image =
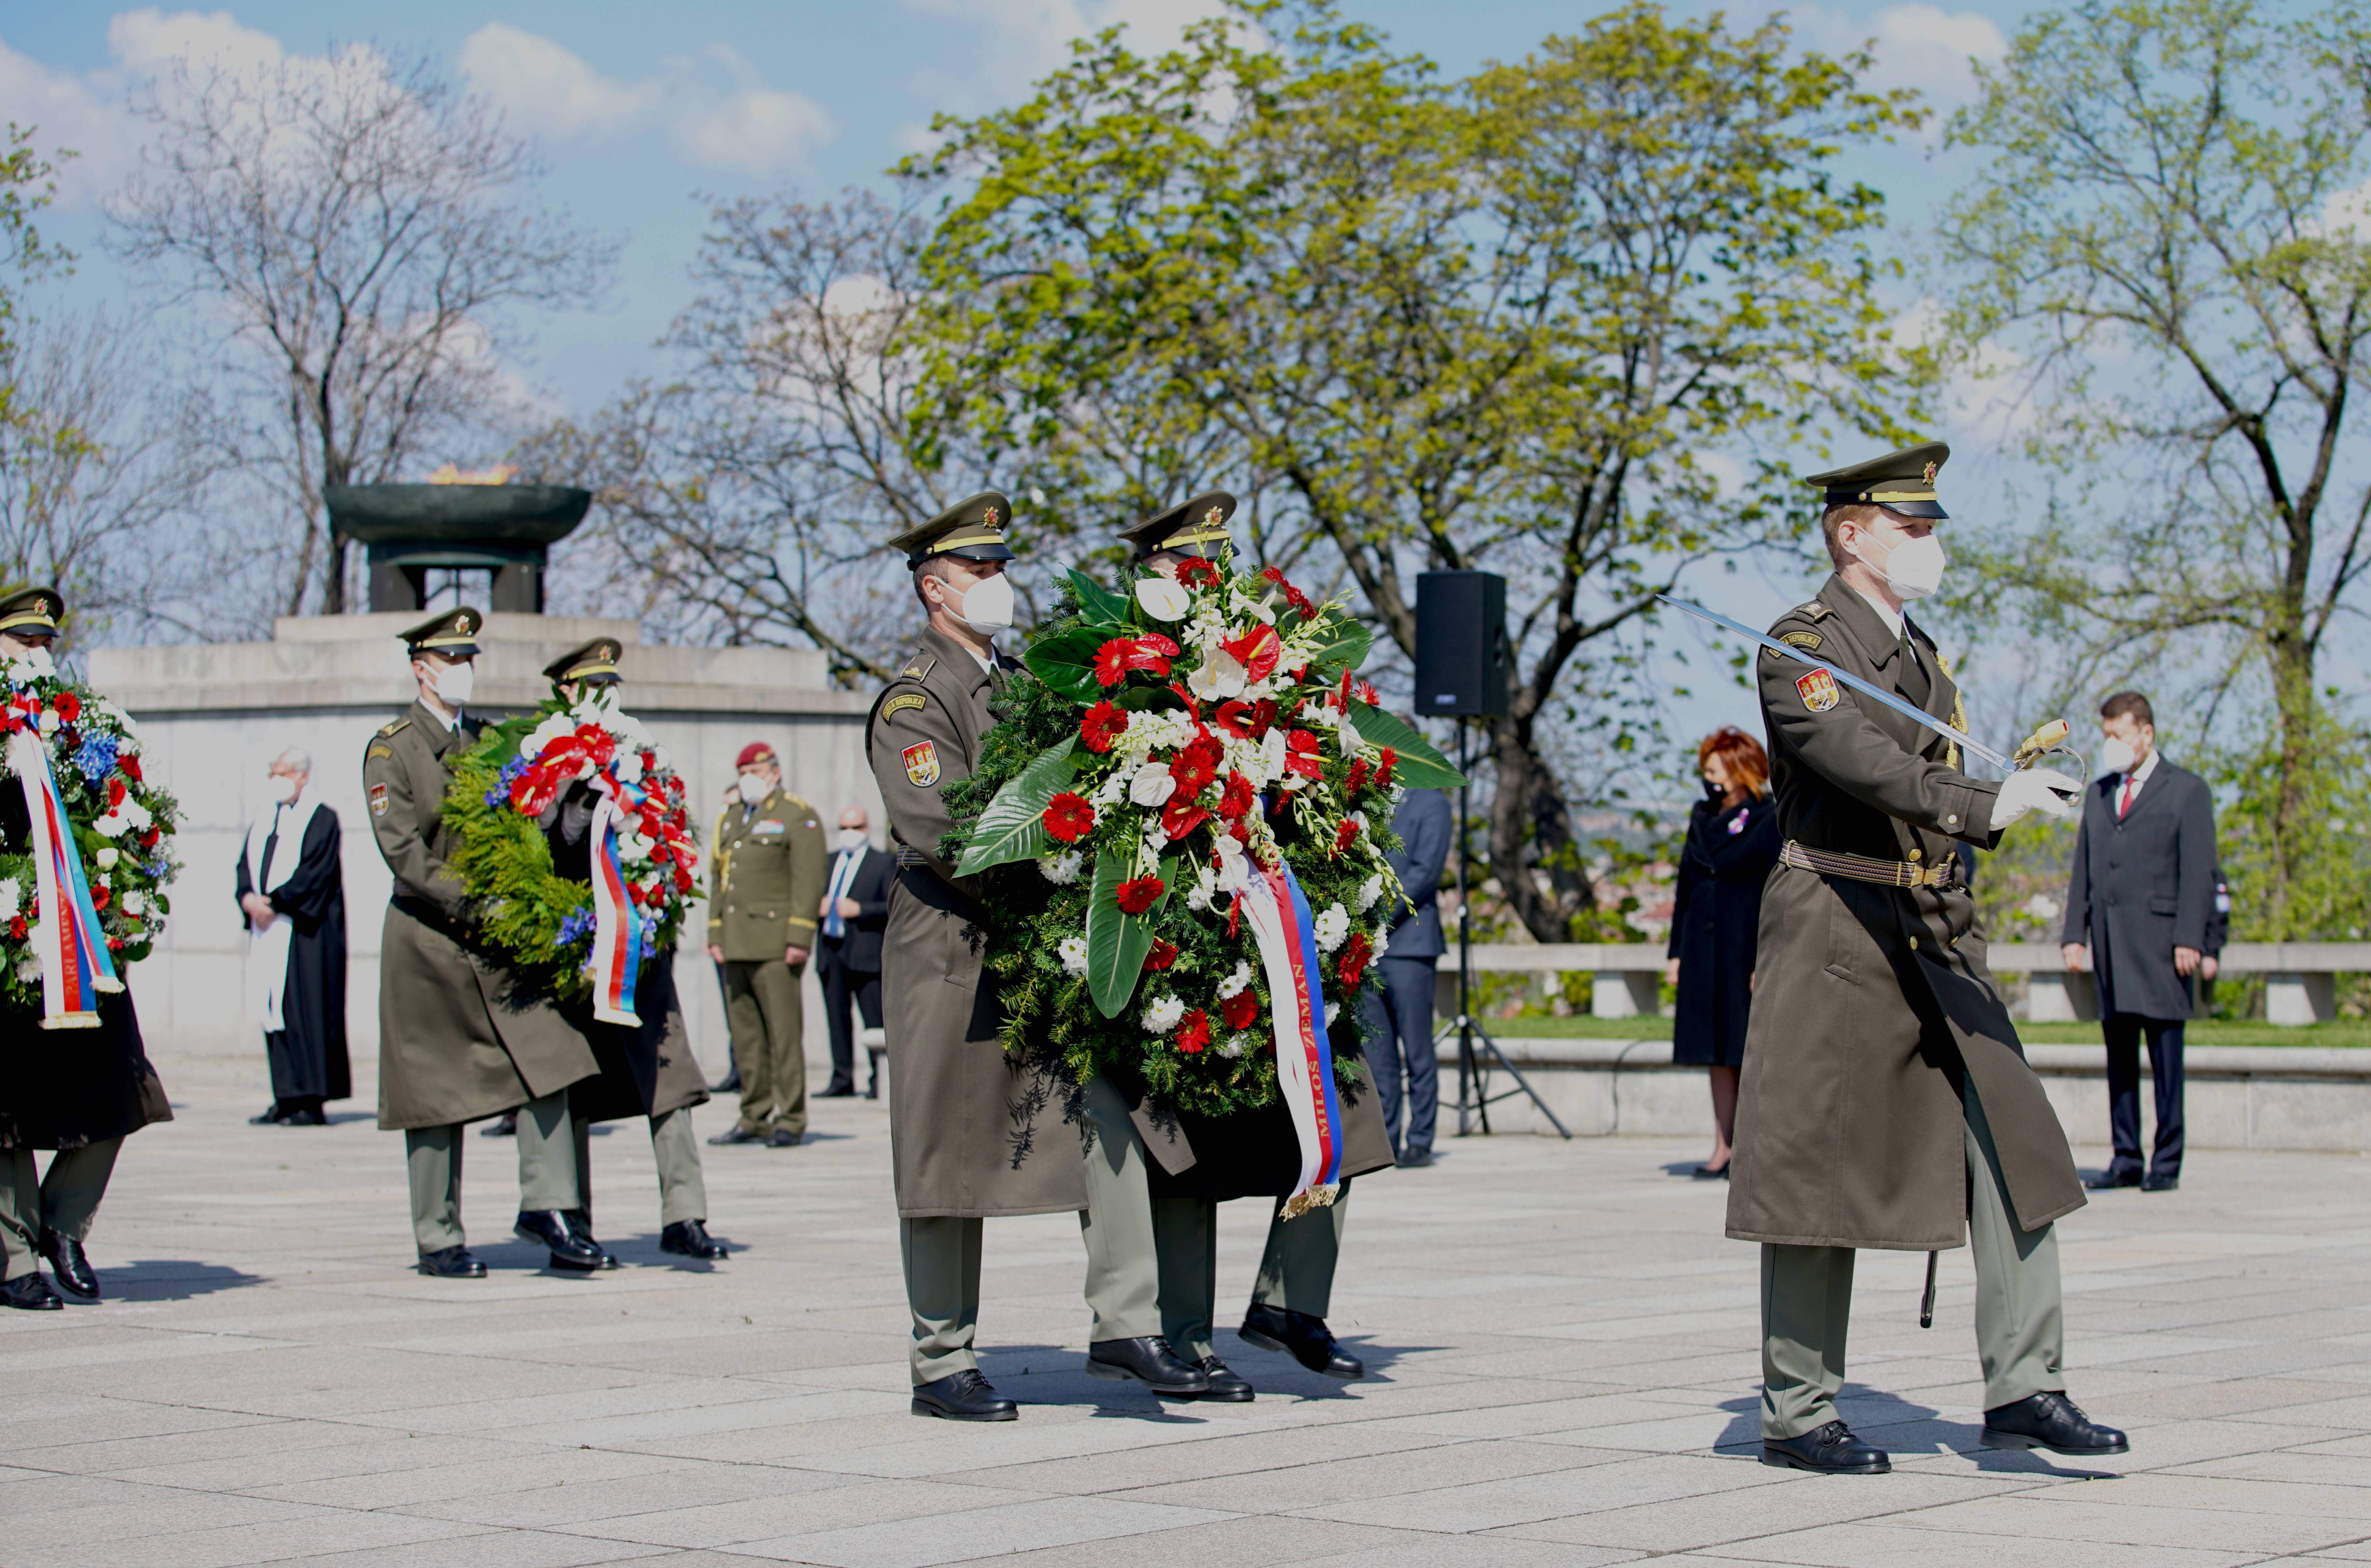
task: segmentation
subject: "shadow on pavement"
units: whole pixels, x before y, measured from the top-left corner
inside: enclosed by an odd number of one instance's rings
[[[96,1267],[105,1297],[122,1300],[160,1301],[180,1300],[263,1283],[263,1278],[231,1267],[185,1260],[137,1260],[127,1265],[105,1265]]]

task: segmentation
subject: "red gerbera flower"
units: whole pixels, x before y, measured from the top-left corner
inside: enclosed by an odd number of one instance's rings
[[[8,929],[10,938],[22,940],[28,935],[28,925],[25,917],[21,915],[11,918]]]
[[[1041,821],[1049,836],[1063,844],[1073,844],[1093,830],[1097,820],[1093,805],[1084,797],[1073,791],[1061,791],[1053,796],[1041,814]]]
[[[1174,581],[1186,587],[1204,586],[1214,587],[1219,585],[1221,580],[1220,574],[1215,563],[1204,559],[1193,558],[1185,560],[1178,565]]]
[[[72,690],[59,690],[52,698],[52,706],[64,722],[71,723],[76,720],[81,710],[81,705],[78,698]]]
[[[1247,986],[1240,991],[1221,998],[1220,1003],[1225,1025],[1232,1031],[1239,1032],[1248,1028],[1255,1020],[1258,1010],[1258,999],[1255,989]]]
[[[1081,740],[1089,751],[1098,754],[1107,753],[1126,730],[1129,721],[1128,714],[1107,700],[1096,702],[1082,717],[1081,722]]]
[[[1157,875],[1151,874],[1123,882],[1116,890],[1116,901],[1126,914],[1141,915],[1151,908],[1166,892],[1165,882]]]
[[[1288,739],[1288,754],[1285,763],[1286,769],[1312,780],[1318,780],[1322,776],[1320,744],[1314,734],[1306,730],[1295,729],[1290,732]]]
[[[1178,958],[1180,951],[1177,947],[1164,940],[1156,939],[1153,947],[1147,956],[1142,966],[1145,971],[1160,971],[1169,969]]]
[[[93,906],[95,910],[103,910],[107,907],[110,895],[110,889],[104,885],[95,885],[90,889]]]
[[[1353,932],[1345,943],[1337,962],[1336,972],[1341,984],[1346,989],[1358,985],[1371,957],[1371,946],[1365,932]]]
[[[1369,779],[1369,767],[1363,758],[1354,758],[1346,774],[1344,781],[1345,793],[1354,795],[1364,788]]]
[[[1197,795],[1217,778],[1217,767],[1223,757],[1223,748],[1216,739],[1206,734],[1181,748],[1172,760],[1169,770],[1177,786],[1177,794],[1188,798]]]
[[[1388,790],[1392,785],[1393,774],[1397,759],[1395,750],[1385,746],[1381,752],[1380,759],[1374,773],[1374,783],[1379,790]]]
[[[1175,1037],[1179,1049],[1186,1055],[1199,1054],[1209,1044],[1212,1032],[1207,1014],[1203,1009],[1197,1009],[1186,1013]]]
[[[1125,677],[1128,657],[1133,647],[1133,639],[1116,638],[1105,641],[1098,650],[1093,658],[1093,668],[1097,683],[1106,687],[1117,685]]]
[[[1255,802],[1255,790],[1250,780],[1240,770],[1231,770],[1218,807],[1220,815],[1232,820],[1242,818],[1250,813]]]

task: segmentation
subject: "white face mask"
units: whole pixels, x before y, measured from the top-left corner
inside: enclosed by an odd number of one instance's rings
[[[1879,572],[1896,595],[1904,600],[1922,599],[1937,592],[1949,561],[1939,537],[1930,533],[1926,536],[1905,540],[1890,550],[1881,564],[1868,561],[1867,556],[1855,555]]]
[[[470,663],[457,663],[440,667],[435,674],[433,684],[437,696],[449,705],[457,708],[466,704],[473,692],[474,664]]]
[[[275,801],[283,805],[292,803],[296,799],[299,790],[298,780],[287,775],[273,775],[268,780],[269,793]]]
[[[2120,737],[2111,736],[2104,741],[2100,753],[2100,766],[2106,774],[2122,775],[2131,772],[2137,764],[2138,758],[2131,743]]]
[[[990,637],[1012,626],[1014,601],[1012,582],[1002,572],[976,582],[967,589],[957,592],[954,602],[949,605],[950,613],[974,630]],[[943,590],[952,586],[941,579]]]
[[[773,783],[764,777],[751,773],[742,773],[738,778],[738,790],[742,804],[754,809],[772,792]]]
[[[860,850],[869,846],[869,835],[865,829],[844,827],[839,830],[839,843],[842,849],[851,851]]]

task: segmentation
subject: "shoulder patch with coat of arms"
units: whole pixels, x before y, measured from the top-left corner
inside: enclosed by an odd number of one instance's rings
[[[909,781],[917,787],[926,788],[936,783],[941,776],[941,767],[932,741],[924,740],[904,748],[901,755]]]
[[[1813,713],[1824,712],[1835,708],[1841,700],[1841,688],[1827,669],[1820,668],[1809,671],[1795,681],[1796,686],[1807,709]]]

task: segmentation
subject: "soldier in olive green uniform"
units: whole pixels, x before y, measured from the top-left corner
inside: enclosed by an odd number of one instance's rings
[[[1016,666],[995,651],[992,637],[1012,624],[1012,591],[1001,574],[1012,554],[1002,535],[1010,505],[995,492],[975,496],[889,543],[906,554],[931,625],[876,702],[868,723],[868,749],[898,860],[882,955],[894,1170],[913,1336],[910,1360],[914,1413],[966,1420],[1012,1421],[1017,1412],[977,1372],[974,1353],[984,1217],[1076,1210],[1086,1206],[1078,1142],[1064,1122],[1059,1078],[1010,1059],[1000,1042],[1000,1009],[982,963],[985,938],[971,880],[959,878],[939,851],[953,822],[941,790],[972,773],[992,718],[989,703]]]
[[[1175,1118],[1157,1122],[1142,1101],[1100,1076],[1084,1086],[1084,1108],[1093,1136],[1085,1162],[1089,1205],[1081,1217],[1088,1256],[1085,1293],[1093,1318],[1087,1370],[1110,1380],[1135,1378],[1165,1397],[1232,1402],[1250,1401],[1255,1388],[1217,1356],[1214,1344],[1216,1222],[1219,1199],[1274,1190],[1245,1182],[1246,1170],[1209,1169],[1211,1165],[1269,1165],[1242,1147],[1243,1128],[1197,1124],[1194,1137]],[[1393,1164],[1377,1094],[1343,1097],[1343,1188],[1335,1204],[1287,1221],[1278,1198],[1243,1335],[1250,1343],[1292,1355],[1312,1370],[1347,1379],[1363,1376],[1363,1365],[1340,1348],[1325,1323],[1351,1177]],[[1231,540],[1227,525],[1238,502],[1225,491],[1205,493],[1122,531],[1138,565],[1172,574],[1189,557],[1214,559]],[[1292,1140],[1290,1124],[1280,1115],[1257,1124],[1270,1140]],[[1341,1048],[1356,1053],[1356,1021],[1349,1020]]]
[[[743,1088],[739,1122],[711,1143],[798,1147],[807,1124],[802,981],[815,940],[828,858],[819,815],[810,803],[781,788],[780,762],[769,746],[753,743],[739,755],[741,806],[723,813],[711,855],[708,950],[723,977],[731,1037]]]
[[[470,943],[467,891],[445,865],[452,847],[441,810],[451,780],[447,760],[476,741],[481,725],[466,714],[481,614],[464,605],[404,632],[420,693],[412,707],[369,740],[363,767],[371,827],[395,881],[381,948],[379,1126],[405,1130],[414,1228],[422,1274],[481,1278],[485,1268],[467,1250],[459,1215],[463,1124],[517,1107],[521,1203],[516,1232],[548,1248],[554,1267],[582,1271],[616,1264],[569,1216],[582,1201],[567,1090],[597,1070],[592,1053],[547,996],[521,989],[500,962]]]
[[[1984,1444],[2092,1456],[2125,1452],[2123,1434],[2095,1425],[2065,1398],[2059,1271],[2052,1222],[2086,1201],[2058,1120],[2023,1054],[1992,974],[1953,845],[1994,846],[2008,824],[2030,811],[2068,817],[2080,786],[2056,774],[2027,770],[1996,784],[1968,778],[1954,743],[1814,668],[1765,651],[1757,668],[1783,850],[1764,893],[1728,1213],[1728,1235],[1763,1244],[1764,1463],[1817,1470],[1875,1474],[1890,1461],[1838,1421],[1856,1248],[1930,1251],[1972,1238],[1978,1279],[1976,1329],[1986,1383]],[[1903,601],[1932,594],[1943,574],[1935,477],[1949,450],[1934,442],[1809,479],[1825,492],[1824,535],[1837,569],[1813,600],[1781,617],[1771,635],[1964,729],[1960,697],[1935,644],[1904,613]]]
[[[581,1202],[575,1216],[590,1231],[592,1199],[590,1126],[598,1122],[639,1116],[647,1120],[661,1194],[661,1251],[709,1262],[724,1258],[728,1250],[706,1232],[707,1193],[689,1109],[707,1101],[708,1090],[690,1044],[674,978],[675,950],[652,953],[638,979],[634,1006],[640,1027],[601,1021],[589,1000],[561,1004],[562,1015],[591,1046],[601,1071],[571,1086],[570,1098],[575,1134]],[[589,784],[579,780],[561,796],[548,832],[556,874],[590,884],[592,870],[591,830],[596,797]],[[614,688],[621,684],[619,640],[602,636],[550,663],[545,672],[561,703],[573,707],[588,687]]]

